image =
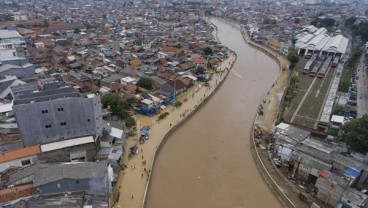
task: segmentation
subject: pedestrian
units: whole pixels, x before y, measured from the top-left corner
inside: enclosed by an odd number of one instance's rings
[[[134,199],[134,196],[132,194],[131,198]]]
[[[142,154],[141,158],[142,156],[142,161],[144,157]]]
[[[141,175],[143,179],[143,172]]]
[[[144,168],[144,171],[147,172],[146,168]]]
[[[172,127],[172,124],[170,122],[170,127]]]

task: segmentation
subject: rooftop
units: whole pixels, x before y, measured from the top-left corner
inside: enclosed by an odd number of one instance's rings
[[[39,145],[34,145],[36,146],[30,146],[19,149],[14,150],[10,151],[5,151],[7,152],[0,153],[0,162],[5,162],[25,157],[39,154],[41,152],[40,149]]]

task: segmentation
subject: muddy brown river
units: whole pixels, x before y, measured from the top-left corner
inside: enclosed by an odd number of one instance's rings
[[[277,78],[279,67],[271,58],[245,43],[238,28],[219,20],[211,19],[218,29],[218,37],[222,44],[235,51],[238,57],[233,70],[218,91],[190,118],[169,137],[159,153],[154,167],[150,189],[148,193],[146,207],[151,208],[213,208],[270,207],[274,208],[282,207],[280,203],[263,180],[258,171],[250,151],[250,134],[252,123],[258,107],[263,96]]]

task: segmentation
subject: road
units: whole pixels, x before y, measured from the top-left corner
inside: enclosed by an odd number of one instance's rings
[[[356,81],[356,82],[358,93],[357,108],[358,118],[362,117],[363,115],[368,113],[368,71],[366,68],[365,60],[365,56],[363,55],[362,55],[357,68],[357,76],[360,77]]]

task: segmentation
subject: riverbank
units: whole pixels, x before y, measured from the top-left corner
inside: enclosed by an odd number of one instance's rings
[[[126,141],[124,158],[122,162],[124,164],[128,167],[121,171],[117,185],[119,196],[117,201],[113,207],[127,207],[131,208],[138,207],[144,207],[144,205],[151,178],[154,163],[155,159],[167,137],[174,129],[180,125],[208,99],[224,81],[233,65],[236,59],[236,53],[231,53],[227,59],[221,63],[221,67],[223,71],[215,74],[205,87],[204,83],[196,85],[188,90],[184,95],[179,97],[178,100],[182,102],[182,106],[177,108],[173,107],[167,107],[164,112],[169,112],[168,116],[162,120],[158,120],[158,115],[151,117],[137,115],[137,126],[139,130],[143,126],[150,126],[150,139],[142,144],[138,144],[137,139],[130,138]],[[137,144],[139,153],[128,160],[129,147]]]

